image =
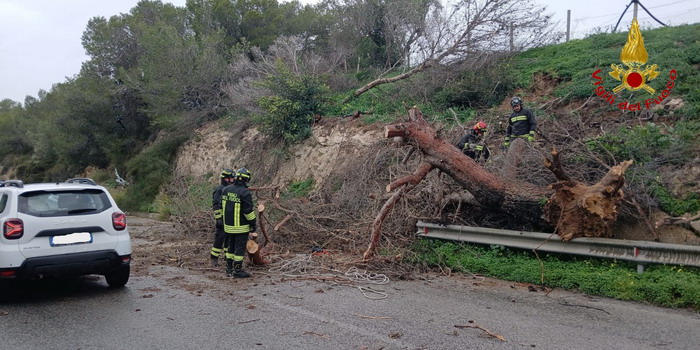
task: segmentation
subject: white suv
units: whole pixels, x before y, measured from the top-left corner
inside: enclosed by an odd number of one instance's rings
[[[0,278],[13,278],[30,279],[76,275],[103,274],[109,287],[123,287],[128,281],[130,272],[131,244],[124,213],[120,211],[112,197],[106,189],[87,178],[74,178],[61,183],[24,184],[18,180],[0,181],[0,223],[2,230],[0,241]]]

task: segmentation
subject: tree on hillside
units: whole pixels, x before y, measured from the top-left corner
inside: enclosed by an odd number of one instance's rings
[[[550,32],[549,23],[550,17],[542,13],[543,8],[531,1],[507,0],[462,0],[446,11],[441,8],[432,8],[426,13],[424,26],[417,32],[418,36],[411,41],[412,45],[407,51],[407,56],[415,57],[412,61],[417,63],[405,68],[409,70],[392,77],[376,79],[356,90],[351,97],[346,98],[345,102],[362,94],[379,85],[397,82],[439,64],[448,65],[473,57],[478,57],[491,52],[506,52],[510,50],[520,50],[549,42],[555,39]],[[514,32],[511,38],[511,28]]]
[[[411,49],[418,39],[425,31],[426,15],[436,8],[441,6],[439,1],[435,0],[336,0],[325,2],[334,19],[331,34],[331,40],[335,47],[344,47],[353,53],[348,63],[353,66],[383,69],[408,65]]]
[[[266,52],[254,47],[248,55],[242,53],[230,66],[231,75],[228,79],[232,82],[226,86],[225,90],[232,102],[253,117],[263,131],[270,136],[291,143],[302,141],[311,134],[314,114],[320,114],[329,89],[325,81],[325,75],[338,65],[340,61],[322,57],[311,51],[304,50],[304,39],[300,37],[279,37]]]

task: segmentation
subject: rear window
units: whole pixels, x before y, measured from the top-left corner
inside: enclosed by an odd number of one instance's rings
[[[95,189],[87,189],[85,190],[61,191],[41,191],[27,192],[20,195],[18,199],[19,212],[33,216],[44,217],[62,216],[87,215],[98,213],[107,210],[112,206],[106,193],[101,190]]]
[[[7,204],[8,196],[9,195],[2,193],[4,194],[0,195],[0,213],[4,212],[5,209]]]

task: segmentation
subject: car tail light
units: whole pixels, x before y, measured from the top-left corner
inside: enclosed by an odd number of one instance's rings
[[[16,272],[17,274],[17,270],[13,269],[9,270],[6,270],[0,271],[0,277],[11,277],[15,275]]]
[[[3,234],[6,239],[18,239],[22,237],[24,232],[23,221],[17,218],[12,218],[6,220],[3,226]]]
[[[112,214],[112,221],[114,229],[120,231],[125,229],[127,225],[126,221],[126,217],[124,213],[118,212],[116,212]]]
[[[0,271],[0,277],[11,277],[15,276],[16,272],[16,269],[8,269],[10,270],[6,270]]]

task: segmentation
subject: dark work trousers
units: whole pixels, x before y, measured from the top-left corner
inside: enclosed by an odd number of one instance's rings
[[[239,257],[240,261],[242,261],[245,253],[246,246],[248,239],[248,232],[245,233],[227,234],[228,244],[227,259],[239,260],[232,257],[234,256]]]
[[[221,249],[229,247],[228,246],[228,241],[229,235],[225,233],[222,226],[217,225],[216,228],[213,245],[213,248],[218,250],[221,252]],[[225,257],[225,254],[220,256]]]

